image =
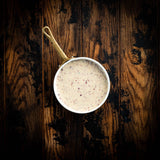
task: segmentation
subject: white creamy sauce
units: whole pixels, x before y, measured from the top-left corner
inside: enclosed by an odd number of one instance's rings
[[[75,60],[77,61],[72,61],[64,66],[60,71],[57,76],[56,83],[56,87],[57,95],[59,99],[62,103],[66,105],[70,108],[74,110],[82,112],[85,111],[89,111],[93,109],[99,105],[104,99],[107,93],[108,84],[107,83],[107,79],[101,68],[96,64],[90,61],[86,60]]]

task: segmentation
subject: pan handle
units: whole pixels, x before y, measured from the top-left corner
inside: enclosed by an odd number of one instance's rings
[[[51,42],[52,42],[53,46],[57,52],[59,56],[60,56],[63,61],[63,63],[69,60],[71,58],[68,58],[59,45],[53,36],[53,35],[49,27],[47,26],[46,26],[42,28],[42,31]]]

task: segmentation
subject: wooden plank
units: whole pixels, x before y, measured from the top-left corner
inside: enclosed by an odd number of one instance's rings
[[[81,156],[81,141],[79,140],[82,133],[80,124],[81,120],[80,115],[76,115],[64,109],[57,101],[54,95],[53,90],[53,82],[54,76],[58,68],[58,66],[61,62],[57,54],[52,45],[44,35],[43,40],[42,46],[43,50],[42,56],[43,66],[42,72],[43,76],[43,95],[44,117],[44,126],[45,148],[45,159],[79,159]],[[61,47],[68,57],[75,56],[81,56],[81,15],[80,11],[81,7],[81,3],[74,0],[68,1],[60,0],[62,1],[56,0],[52,1],[46,0],[43,3],[43,26],[48,25],[51,29],[55,38]]]
[[[120,5],[120,42],[121,68],[120,70],[121,74],[121,103],[120,107],[121,119],[121,141],[122,145],[121,150],[121,156],[124,152],[127,153],[123,158],[129,159],[131,158],[138,159],[142,159],[150,157],[148,156],[153,156],[152,152],[153,142],[155,132],[155,128],[154,123],[158,124],[157,123],[154,117],[153,111],[158,111],[157,105],[160,103],[157,100],[158,92],[157,83],[158,62],[158,51],[156,47],[157,41],[156,31],[157,27],[157,13],[156,13],[158,9],[155,1],[132,1],[132,3],[128,3],[128,1],[123,1]]]
[[[118,74],[119,70],[118,47],[118,27],[119,1],[98,1],[88,0],[82,2],[82,8],[83,40],[83,56],[89,57],[94,59],[100,62],[105,67],[109,74],[111,82],[111,89],[109,97],[105,104],[98,110],[90,114],[85,115],[83,128],[84,154],[84,159],[104,159],[108,158],[115,159],[117,158],[117,153],[119,137],[119,95],[118,88],[119,84],[118,79],[119,75]]]
[[[40,1],[20,1],[14,0],[12,1],[7,1],[5,6],[6,16],[6,29],[5,33],[6,38],[5,43],[5,62],[6,98],[6,126],[6,160],[10,156],[15,159],[42,159],[42,121],[42,93],[41,95],[42,90],[41,69],[42,69],[41,50],[41,7]]]

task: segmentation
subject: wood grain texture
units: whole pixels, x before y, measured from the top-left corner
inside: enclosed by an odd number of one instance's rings
[[[121,138],[126,150],[129,150],[129,155],[126,154],[126,160],[131,156],[135,159],[143,159],[151,156],[153,149],[151,143],[155,135],[153,133],[153,127],[155,122],[153,113],[153,109],[156,105],[155,104],[157,92],[157,77],[158,53],[156,47],[157,35],[157,13],[156,15],[157,8],[157,4],[154,3],[154,1],[134,1],[129,4],[125,1],[121,2],[120,19],[120,42],[121,68],[121,96],[120,113],[122,114],[121,121],[121,132],[123,133]]]
[[[27,1],[23,2],[15,0],[13,1],[6,2],[5,11],[5,18],[10,21],[6,21],[5,40],[5,77],[6,85],[5,87],[6,97],[5,101],[6,105],[5,111],[6,109],[6,143],[5,141],[7,153],[6,156],[12,153],[13,158],[19,159],[23,159],[36,158],[41,159],[42,147],[42,124],[43,120],[42,113],[42,91],[41,72],[42,68],[41,61],[41,14],[40,5],[38,1],[31,4],[30,5],[31,1]]]
[[[71,113],[64,109],[57,101],[54,95],[53,90],[53,82],[54,76],[57,70],[59,65],[62,61],[58,57],[56,52],[53,48],[52,44],[44,36],[43,47],[43,87],[44,93],[43,91],[44,103],[43,102],[44,110],[44,131],[45,141],[46,159],[65,159],[67,156],[70,160],[72,154],[72,159],[78,159],[84,154],[80,154],[81,150],[80,142],[81,143],[79,135],[81,134],[81,116]],[[75,56],[81,56],[81,9],[81,3],[73,0],[69,1],[61,1],[55,0],[57,1],[44,1],[43,4],[44,7],[43,12],[44,19],[43,26],[48,25],[51,29],[55,38],[68,57]]]
[[[111,80],[111,91],[107,102],[98,110],[90,114],[85,116],[84,121],[84,132],[83,130],[84,138],[83,138],[85,145],[84,144],[85,153],[85,159],[100,159],[113,158],[113,159],[117,156],[117,152],[119,133],[119,104],[118,81],[118,66],[119,68],[118,59],[118,21],[119,5],[118,1],[116,2],[95,1],[89,0],[91,1],[83,1],[82,6],[82,13],[83,17],[82,21],[83,27],[83,56],[89,57],[95,59],[101,63],[102,63],[108,72]]]
[[[34,0],[36,1],[27,0],[23,1],[17,0],[0,1],[0,41],[0,159],[9,160],[10,156],[15,159],[70,160],[97,159],[101,160],[108,159],[112,160],[131,159],[156,159],[159,152],[158,146],[160,142],[159,133],[160,135],[160,103],[159,99],[160,95],[160,58],[159,54],[160,50],[160,14],[159,10],[160,2],[157,0],[150,1],[138,0],[129,1],[125,0],[83,0],[79,1],[73,0]],[[102,107],[96,111],[92,113],[84,115],[74,114],[64,109],[57,101],[53,91],[53,82],[55,74],[61,61],[49,40],[42,33],[42,28],[47,24],[51,29],[55,38],[68,57],[74,56],[77,57],[84,56],[92,58],[98,61],[105,67],[109,74],[111,82],[111,88],[109,98]]]

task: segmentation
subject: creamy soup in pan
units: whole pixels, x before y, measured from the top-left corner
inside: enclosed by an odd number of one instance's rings
[[[56,79],[56,88],[58,99],[69,108],[80,112],[93,110],[95,108],[100,105],[105,98],[108,88],[107,79],[104,73],[100,67],[96,64],[88,60],[75,60],[77,61],[72,61],[64,66],[59,72]]]

